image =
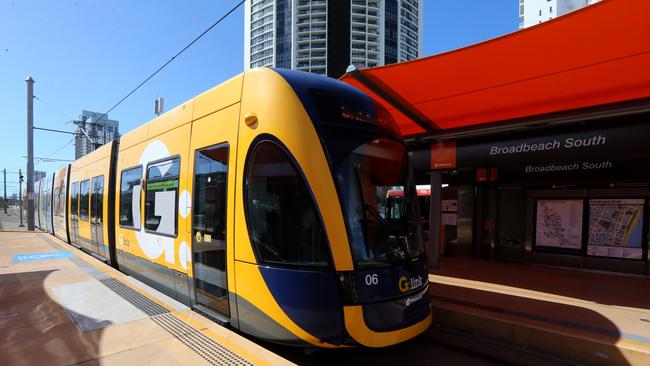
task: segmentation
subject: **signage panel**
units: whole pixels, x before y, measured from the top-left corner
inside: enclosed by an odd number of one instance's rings
[[[582,246],[583,210],[583,200],[575,199],[564,200],[556,199],[554,200],[537,200],[535,245],[539,247],[547,247],[579,250]]]
[[[591,199],[589,203],[589,237],[587,251],[587,255],[633,259],[642,259],[643,214],[645,203],[645,199]]]
[[[456,142],[446,142],[444,143],[435,143],[431,145],[431,169],[434,170],[448,169],[452,169],[456,168]]]
[[[453,213],[441,213],[441,224],[443,225],[452,226],[456,226],[457,224],[457,214]]]
[[[647,163],[650,159],[650,150],[647,146],[650,133],[650,124],[611,128],[607,128],[506,140],[498,140],[477,144],[457,145],[457,165],[459,169],[466,167],[499,167],[499,180],[522,179],[538,180],[564,178],[602,178],[603,173],[612,178],[630,176],[641,177],[650,175],[650,169],[639,169],[639,164]]]
[[[452,212],[457,212],[458,210],[458,200],[451,199],[442,199],[441,202],[441,211]]]

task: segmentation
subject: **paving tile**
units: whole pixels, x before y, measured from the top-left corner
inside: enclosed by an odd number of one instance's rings
[[[112,325],[106,328],[96,330],[84,333],[87,335],[99,339],[98,356],[105,356],[137,348],[154,343],[173,338],[173,336],[163,329],[157,324],[147,317],[146,319],[138,320],[126,323]]]
[[[58,301],[65,309],[67,313],[72,319],[79,329],[84,332],[91,330],[107,327],[114,324],[119,324],[149,317],[146,314],[128,302],[101,283],[95,280],[82,282],[59,285],[52,287],[53,292],[57,295]]]
[[[210,365],[205,360],[195,353],[190,351],[185,345],[176,339],[168,339],[154,343],[96,358],[84,362],[79,365],[88,366],[92,365],[113,366],[118,366],[167,365],[194,365],[198,366],[203,365]]]
[[[33,321],[27,326],[6,329],[6,339],[0,347],[6,349],[8,365],[68,365],[94,358],[98,352],[98,339],[84,336],[66,316],[64,321],[54,320],[47,318],[40,319],[48,322]]]
[[[52,247],[39,238],[39,234],[24,234],[0,233],[0,258],[5,265],[0,267],[0,365],[67,365],[71,364],[102,365],[191,364],[196,365],[207,364],[202,357],[163,328],[69,260],[45,260],[22,263],[14,263],[7,259],[18,253],[43,252],[53,251]],[[229,345],[257,359],[262,364],[286,364],[283,359],[223,327],[171,300],[122,273],[52,237],[56,242],[99,270],[117,279],[155,302],[165,303],[182,321],[221,344]],[[78,327],[73,320],[80,313],[80,323],[99,324],[102,328]],[[123,318],[128,311],[120,310],[118,304],[125,304],[140,315]]]

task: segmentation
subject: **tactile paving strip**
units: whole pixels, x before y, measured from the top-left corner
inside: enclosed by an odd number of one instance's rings
[[[72,257],[68,259],[75,264],[91,276],[97,279],[101,279],[99,278],[103,276],[106,277],[110,277],[99,270],[82,259],[76,256]]]
[[[121,297],[146,314],[151,317],[157,315],[170,313],[171,312],[167,309],[117,280],[111,277],[107,278],[97,279],[103,284]]]
[[[183,322],[172,314],[164,314],[150,318],[164,329],[207,361],[213,365],[251,365],[253,364],[216,342],[199,331]]]
[[[51,247],[56,250],[66,250],[62,246],[58,244],[48,237],[48,235],[39,235],[39,238],[45,242],[45,243]]]
[[[167,309],[121,282],[102,272],[79,257],[75,256],[68,259],[87,273],[99,281],[125,300],[149,316],[153,321],[212,365],[253,365],[253,364],[205,335],[198,330],[186,324]],[[46,236],[40,236],[46,243],[56,250],[66,250]]]

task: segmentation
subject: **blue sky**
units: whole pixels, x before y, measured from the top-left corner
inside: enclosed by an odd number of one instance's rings
[[[26,76],[35,78],[34,126],[72,131],[74,126],[66,122],[76,118],[82,109],[103,113],[239,1],[233,0],[194,0],[190,1],[150,0],[131,1],[127,0],[96,1],[90,0],[0,0],[0,122],[3,127],[0,136],[0,169],[7,168],[7,172],[16,172],[26,168],[26,108]],[[243,71],[243,9],[241,8],[189,49],[110,114],[109,118],[119,120],[121,133],[125,133],[152,118],[153,102],[157,97],[164,97],[167,110]],[[517,0],[479,1],[423,0],[425,12],[424,29],[424,56],[445,52],[516,31],[518,23]],[[34,156],[72,159],[74,155],[72,136],[39,131],[34,132]],[[17,174],[8,174],[8,195],[18,191]],[[51,172],[63,164],[38,162],[35,169]]]

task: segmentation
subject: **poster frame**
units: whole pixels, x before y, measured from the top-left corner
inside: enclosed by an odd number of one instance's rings
[[[532,251],[542,253],[562,254],[578,256],[582,256],[586,255],[586,244],[585,236],[587,232],[585,223],[587,204],[588,199],[584,197],[538,197],[534,199],[533,211],[534,219],[533,217],[532,236]],[[581,223],[581,240],[579,248],[567,248],[543,246],[537,245],[537,213],[539,201],[581,201],[583,205]]]
[[[615,260],[633,261],[640,262],[644,262],[648,256],[648,249],[650,242],[649,231],[650,227],[648,215],[650,214],[650,199],[642,196],[628,196],[624,197],[606,196],[601,197],[589,197],[585,198],[585,206],[586,212],[582,213],[586,215],[587,221],[583,223],[585,227],[584,232],[586,232],[587,237],[586,238],[583,233],[584,255],[590,258],[601,258]],[[587,251],[589,244],[590,209],[589,201],[592,200],[635,200],[633,199],[644,200],[643,209],[643,215],[641,225],[642,225],[641,244],[642,253],[641,258],[627,258],[607,256],[589,255]]]

